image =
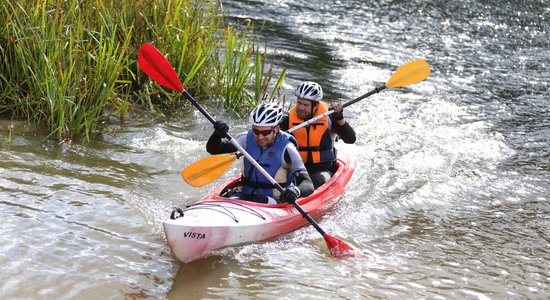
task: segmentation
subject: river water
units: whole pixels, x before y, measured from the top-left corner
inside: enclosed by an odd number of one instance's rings
[[[319,223],[329,233],[361,248],[370,258],[332,259],[321,236],[311,226],[262,243],[226,248],[205,259],[188,264],[177,263],[163,239],[162,223],[173,207],[193,203],[219,183],[238,172],[238,163],[217,182],[201,188],[191,188],[180,179],[179,171],[206,155],[204,147],[212,126],[196,111],[188,107],[180,117],[149,125],[131,124],[129,133],[107,134],[90,144],[67,146],[42,141],[30,125],[8,121],[0,121],[0,218],[0,298],[5,299],[384,299],[550,299],[550,65],[550,5],[548,1],[421,1],[335,1],[259,0],[255,1],[224,1],[224,8],[233,21],[254,20],[276,58],[277,71],[286,67],[285,96],[292,103],[292,88],[302,80],[315,80],[324,87],[327,101],[348,101],[386,82],[398,67],[418,57],[428,60],[432,73],[426,81],[403,88],[388,89],[346,108],[345,115],[359,135],[353,146],[359,164],[346,195],[332,212]],[[246,120],[212,107],[206,107],[216,118],[228,121],[233,135],[246,129]],[[7,128],[13,129],[13,142],[8,145]]]

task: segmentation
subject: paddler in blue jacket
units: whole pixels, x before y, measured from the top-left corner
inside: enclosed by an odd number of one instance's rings
[[[289,112],[288,116],[283,117],[281,124],[281,130],[288,130],[298,125],[326,112],[331,109],[335,111],[330,115],[322,118],[309,125],[292,132],[298,143],[299,152],[311,177],[311,178],[316,189],[332,177],[337,167],[336,163],[337,155],[334,145],[334,141],[336,136],[340,137],[344,143],[353,144],[356,140],[356,135],[354,130],[345,120],[343,114],[343,106],[339,103],[329,106],[321,101],[323,97],[323,92],[320,85],[311,81],[304,81],[296,89],[295,94],[297,98],[296,105]]]
[[[241,185],[232,191],[229,196],[235,198],[263,203],[274,204],[285,202],[291,203],[299,197],[305,197],[313,193],[313,184],[296,147],[297,143],[293,136],[280,130],[280,122],[283,116],[283,111],[280,105],[273,103],[264,103],[255,108],[250,115],[249,120],[252,127],[248,132],[237,137],[235,139],[284,189],[281,194],[248,160],[244,159],[244,166],[241,178]],[[226,139],[222,137],[230,130],[226,123],[217,120],[214,125],[215,130],[208,140],[206,147],[209,154],[218,154],[234,152],[238,150]]]

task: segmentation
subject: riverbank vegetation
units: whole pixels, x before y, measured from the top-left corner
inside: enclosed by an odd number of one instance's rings
[[[261,100],[273,100],[284,76],[284,70],[276,83],[272,82],[272,65],[267,67],[266,45],[261,45],[251,24],[230,25],[224,18],[221,3],[213,0],[175,0],[171,1],[135,0],[80,1],[76,0],[7,0],[0,4],[0,61],[0,115],[5,118],[24,119],[46,126],[50,133],[48,137],[61,141],[71,141],[76,138],[89,140],[93,132],[101,132],[101,125],[108,115],[119,115],[121,122],[130,108],[137,105],[154,111],[160,102],[166,109],[176,109],[182,105],[179,95],[162,89],[141,72],[137,64],[137,52],[143,42],[151,42],[165,55],[179,74],[186,89],[198,99],[221,102],[225,108],[243,111],[255,105]]]

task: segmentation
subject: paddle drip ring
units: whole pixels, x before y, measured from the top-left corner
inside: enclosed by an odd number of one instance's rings
[[[170,218],[170,219],[175,220],[184,216],[183,210],[181,208],[177,207],[175,207],[171,213]]]

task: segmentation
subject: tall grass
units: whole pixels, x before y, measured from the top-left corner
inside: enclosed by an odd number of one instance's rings
[[[282,88],[283,82],[286,76],[286,69],[283,69],[271,92],[269,92],[269,87],[273,77],[274,57],[270,61],[267,57],[267,44],[265,44],[263,52],[261,52],[258,44],[255,59],[255,66],[256,74],[254,84],[255,100],[258,102],[273,102],[271,101],[280,102],[284,106],[285,101],[284,96],[280,94],[280,89]],[[270,64],[268,70],[264,67],[269,60]]]
[[[17,118],[26,118],[35,123],[44,124],[49,130],[51,138],[69,142],[77,136],[89,140],[92,133],[99,131],[101,122],[107,113],[120,113],[121,120],[130,106],[129,100],[153,109],[155,102],[159,101],[174,109],[180,104],[178,94],[163,91],[140,71],[137,62],[137,50],[143,42],[151,42],[161,50],[176,69],[187,90],[199,99],[221,101],[227,109],[245,110],[266,99],[267,90],[263,87],[264,95],[258,93],[258,81],[264,85],[270,81],[272,74],[264,71],[266,51],[262,55],[251,26],[246,26],[240,32],[225,24],[219,2],[211,0],[134,0],[83,1],[79,0],[4,0],[0,7],[0,51],[0,114]],[[254,94],[248,92],[252,87]]]
[[[252,75],[254,70],[253,57],[252,53],[254,45],[253,37],[250,34],[250,26],[247,26],[242,34],[236,33],[233,27],[228,27],[225,31],[225,50],[223,53],[223,58],[218,78],[220,78],[217,83],[223,88],[227,106],[234,107],[246,107],[255,102],[251,94],[246,91],[246,85],[248,80]]]
[[[118,81],[119,75],[123,69],[132,32],[131,28],[123,30],[114,22],[104,22],[96,30],[87,24],[88,20],[82,19],[81,8],[77,0],[58,1],[53,5],[47,1],[4,3],[4,12],[8,13],[10,22],[5,33],[9,42],[2,47],[4,63],[8,66],[4,72],[9,85],[17,86],[17,93],[11,97],[11,106],[15,114],[25,116],[34,122],[43,123],[50,129],[50,135],[59,140],[72,140],[73,134],[82,134],[88,139],[102,117],[103,109],[122,86]],[[95,14],[99,20],[93,22],[101,22],[106,12],[98,9]]]
[[[284,69],[270,94],[268,89],[273,75],[273,64],[266,70],[264,65],[268,62],[267,51],[267,43],[261,50],[258,38],[253,35],[253,24],[247,23],[241,33],[232,27],[225,28],[225,44],[216,83],[224,91],[223,96],[225,100],[224,104],[230,108],[248,108],[256,105],[260,102],[264,102],[279,101],[275,94],[282,86],[282,82],[286,74],[286,69]],[[251,86],[254,93],[248,91]]]

